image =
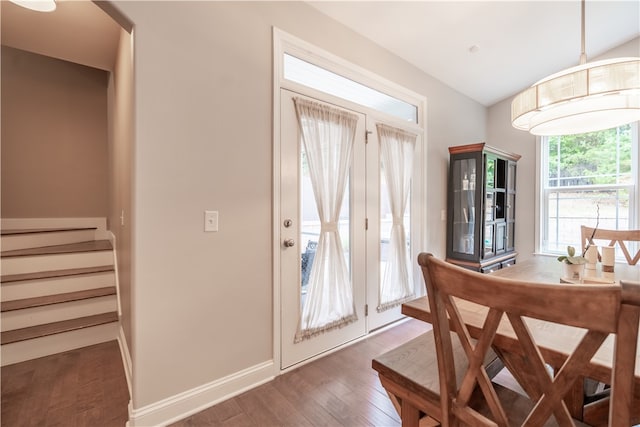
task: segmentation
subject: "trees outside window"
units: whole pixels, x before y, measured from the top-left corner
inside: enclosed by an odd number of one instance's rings
[[[637,166],[637,134],[635,125],[626,125],[621,127],[584,134],[546,137],[542,138],[541,163],[541,187],[540,246],[541,252],[551,253],[564,252],[568,244],[580,248],[580,226],[585,225],[594,227],[599,214],[599,227],[609,229],[630,229],[638,226],[636,202],[638,181]]]

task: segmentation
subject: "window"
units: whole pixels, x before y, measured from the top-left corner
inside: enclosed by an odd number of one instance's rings
[[[580,246],[580,225],[595,227],[597,221],[600,228],[613,229],[630,229],[638,226],[637,196],[638,192],[638,176],[637,127],[633,124],[597,132],[575,135],[544,137],[541,142],[541,192],[540,251],[544,253],[564,253],[567,245]]]
[[[394,116],[411,123],[417,123],[418,108],[414,105],[371,88],[316,65],[284,53],[284,78],[303,85],[365,106]]]

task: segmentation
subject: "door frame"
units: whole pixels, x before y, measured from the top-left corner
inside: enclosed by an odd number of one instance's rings
[[[364,336],[306,360],[289,368],[281,369],[281,325],[282,321],[280,307],[281,298],[280,249],[281,210],[280,205],[281,194],[280,183],[281,164],[280,159],[281,152],[280,141],[281,136],[280,115],[281,104],[280,89],[286,89],[344,107],[365,112],[380,121],[391,125],[395,123],[400,127],[409,127],[420,134],[419,138],[422,143],[417,146],[415,155],[418,169],[411,196],[418,198],[410,214],[415,215],[418,230],[412,230],[412,240],[415,244],[414,253],[425,250],[427,239],[426,219],[427,159],[427,141],[426,132],[427,102],[426,97],[403,87],[283,31],[273,26],[273,112],[272,159],[273,169],[272,186],[273,190],[272,211],[272,244],[273,322],[273,364],[275,376],[343,348],[369,336],[371,332],[367,322]],[[413,105],[417,107],[417,124],[408,124],[399,119],[372,109],[284,79],[283,58],[285,53],[289,53],[307,61]],[[416,295],[424,294],[424,287],[416,284]],[[414,277],[420,277],[417,264],[414,262]],[[369,310],[376,309],[370,306]]]

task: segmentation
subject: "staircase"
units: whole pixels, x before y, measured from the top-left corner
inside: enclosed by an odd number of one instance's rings
[[[118,303],[113,249],[110,241],[105,239],[106,233],[102,225],[47,227],[9,228],[4,223],[1,233],[1,362],[2,366],[116,339],[119,328]]]

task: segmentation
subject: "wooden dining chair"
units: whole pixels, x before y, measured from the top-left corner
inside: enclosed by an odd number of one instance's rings
[[[613,246],[618,245],[624,255],[626,260],[629,265],[636,265],[640,258],[640,244],[638,244],[636,252],[632,255],[627,245],[630,242],[640,242],[640,230],[611,230],[598,228],[596,229],[582,225],[581,228],[581,239],[583,254],[589,245],[597,244],[601,242],[609,246]],[[598,252],[598,258],[601,259],[601,254]]]
[[[539,426],[547,425],[576,426],[564,401],[565,396],[581,378],[593,356],[610,334],[614,334],[615,344],[609,426],[631,426],[631,412],[634,396],[634,373],[640,311],[640,283],[594,286],[532,283],[475,273],[441,261],[429,254],[421,253],[418,259],[426,282],[428,298],[432,315],[440,383],[441,409],[441,425],[504,426],[514,425]],[[533,337],[530,318],[585,329],[584,335],[572,353],[553,377],[548,373],[543,356],[544,352]],[[484,355],[493,344],[503,357],[512,353],[525,362],[519,366],[518,379],[528,378],[527,384],[521,384],[530,396],[506,403],[501,395],[502,389],[490,381],[483,361]],[[470,333],[459,313],[458,306],[460,300],[466,300],[479,305],[477,316],[483,315],[483,326],[478,332],[476,344],[470,340]],[[452,331],[457,334],[467,357],[467,368],[461,383],[456,382],[456,361],[453,356]],[[498,336],[510,335],[516,338],[516,344],[506,352],[494,339],[498,330]]]
[[[629,265],[636,265],[640,258],[640,243],[636,245],[637,250],[633,256],[628,244],[631,242],[640,242],[640,230],[613,230],[587,227],[583,225],[581,228],[581,242],[583,254],[590,245],[597,245],[618,246],[622,252],[626,260]],[[608,385],[585,377],[584,386],[584,395],[586,400],[595,401],[608,397],[609,393]],[[598,259],[601,260],[601,251],[598,251]]]

